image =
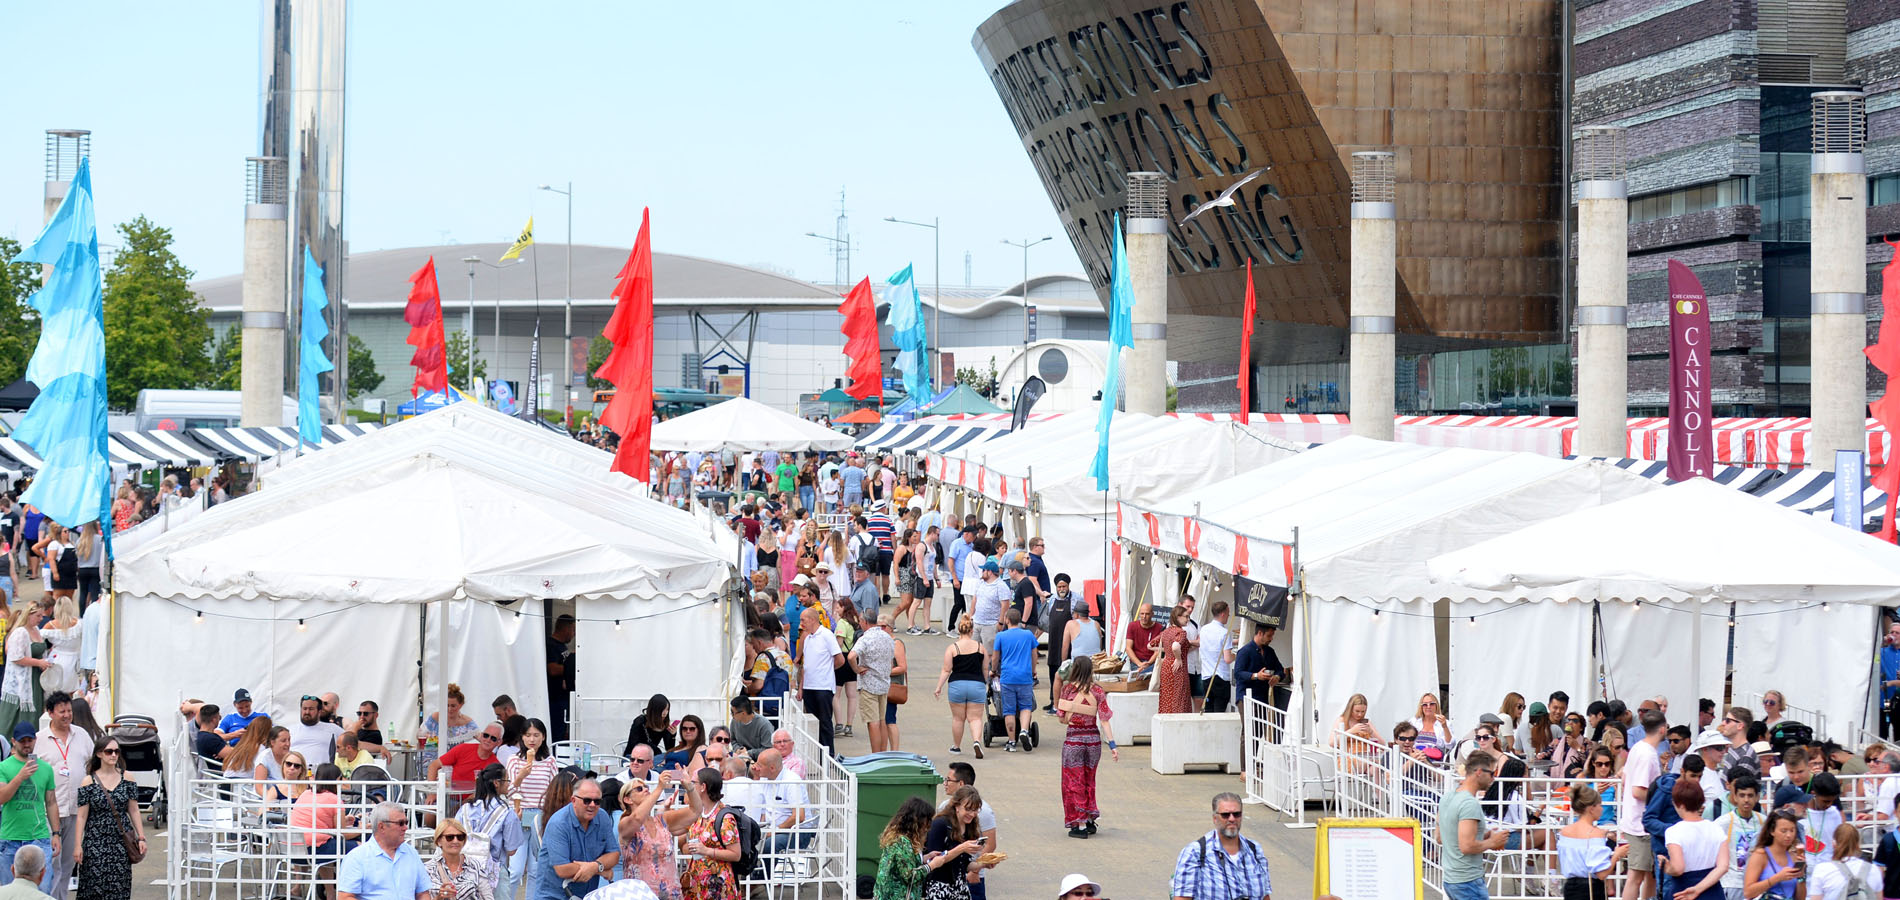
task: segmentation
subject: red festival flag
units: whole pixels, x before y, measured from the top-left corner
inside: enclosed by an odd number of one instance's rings
[[[1900,395],[1894,389],[1896,376],[1900,376],[1900,315],[1885,315],[1886,311],[1900,310],[1900,245],[1892,241],[1886,241],[1893,255],[1882,271],[1882,298],[1883,318],[1876,343],[1864,350],[1870,361],[1887,376],[1887,389],[1882,398],[1871,403],[1871,415],[1890,433],[1900,432]],[[1885,493],[1886,501],[1880,538],[1890,542],[1896,541],[1896,507],[1900,497],[1900,464],[1891,462],[1878,468],[1873,475],[1873,483]]]
[[[846,338],[844,353],[851,361],[847,369],[848,384],[843,389],[846,394],[860,400],[882,395],[881,361],[875,303],[870,281],[867,276],[849,291],[840,307],[843,318],[841,332]]]
[[[1705,293],[1698,279],[1686,265],[1671,259],[1668,264],[1670,342],[1669,373],[1670,377],[1667,476],[1677,482],[1694,477],[1710,477],[1713,461],[1711,426],[1710,351],[1710,322]]]
[[[446,349],[439,292],[433,259],[431,255],[424,266],[411,276],[412,287],[404,312],[404,320],[412,326],[406,342],[416,347],[410,363],[417,370],[412,388],[412,397],[423,391],[444,392],[447,387]]]
[[[616,277],[618,283],[611,294],[617,305],[603,333],[613,348],[594,376],[614,383],[617,392],[602,413],[599,421],[622,438],[610,469],[626,474],[642,482],[649,482],[653,409],[654,291],[649,211],[643,209],[642,222],[630,256]]]
[[[1251,379],[1249,370],[1250,350],[1256,312],[1256,300],[1254,286],[1251,274],[1252,261],[1250,256],[1246,263],[1246,283],[1244,309],[1242,327],[1242,342],[1238,377],[1239,397],[1239,406],[1243,422],[1251,411],[1250,398]]]

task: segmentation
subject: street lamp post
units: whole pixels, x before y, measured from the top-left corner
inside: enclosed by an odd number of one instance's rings
[[[572,410],[574,394],[572,345],[572,181],[566,183],[566,189],[555,188],[547,184],[540,185],[538,189],[563,195],[566,199],[567,212],[566,233],[566,278],[564,308],[564,341],[562,354],[564,362],[565,399],[563,427],[572,427]]]
[[[1033,240],[1026,238],[1020,242],[1004,239],[1002,243],[1021,249],[1023,254],[1023,278],[1020,286],[1022,295],[1023,311],[1023,376],[1022,383],[1026,384],[1029,377],[1029,362],[1028,357],[1030,340],[1029,333],[1029,311],[1030,307],[1028,277],[1028,249],[1039,244],[1052,240],[1052,235]]]
[[[933,321],[931,329],[932,333],[930,342],[933,355],[933,385],[941,389],[942,385],[935,382],[942,380],[941,349],[941,303],[940,236],[940,217],[934,217],[930,223],[905,220],[887,216],[884,221],[927,228],[933,230]]]
[[[471,255],[461,259],[468,267],[468,305],[465,317],[465,329],[468,339],[468,355],[465,376],[469,379],[468,383],[472,389],[476,388],[474,372],[475,338],[474,334],[475,280],[475,267],[482,262],[479,256]],[[483,392],[477,390],[478,399]]]
[[[470,257],[463,260],[467,262],[471,260],[495,271],[494,328],[494,361],[496,365],[496,377],[500,377],[502,365],[502,337],[501,292],[499,284],[500,272],[520,265],[523,261],[520,257],[516,257],[511,264],[503,265],[482,261],[475,257]],[[473,346],[475,337],[471,326],[470,340],[471,346],[471,377],[473,377]],[[471,301],[471,322],[473,304]]]

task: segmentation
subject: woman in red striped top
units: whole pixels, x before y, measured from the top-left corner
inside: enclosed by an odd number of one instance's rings
[[[535,896],[539,866],[535,865],[540,850],[542,809],[544,796],[559,767],[552,754],[547,738],[547,727],[542,720],[531,718],[522,734],[519,752],[509,761],[509,795],[519,816],[524,833],[520,848],[509,857],[506,876],[500,896],[513,897],[515,885],[527,879],[527,897]]]

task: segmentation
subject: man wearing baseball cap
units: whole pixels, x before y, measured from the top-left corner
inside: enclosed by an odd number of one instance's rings
[[[251,721],[265,714],[253,711],[252,697],[248,689],[241,688],[235,691],[233,705],[234,711],[224,716],[217,729],[220,736],[224,738],[228,746],[235,746],[242,733]]]
[[[60,840],[55,780],[51,767],[40,765],[34,754],[37,735],[35,724],[21,721],[14,726],[12,752],[0,765],[0,884],[12,883],[13,857],[22,846],[38,846],[50,861],[58,857]],[[38,888],[50,896],[53,892],[54,866],[47,865]]]
[[[1057,900],[1082,900],[1099,897],[1102,889],[1100,885],[1092,881],[1085,875],[1078,873],[1074,873],[1065,877],[1060,884]]]

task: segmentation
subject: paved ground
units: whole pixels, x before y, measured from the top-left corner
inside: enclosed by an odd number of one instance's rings
[[[1061,819],[1059,748],[1063,727],[1052,717],[1038,713],[1044,745],[1034,753],[1002,753],[1000,740],[981,760],[950,753],[948,706],[930,695],[945,647],[946,638],[901,636],[906,642],[914,672],[911,700],[900,709],[901,749],[928,755],[942,771],[950,761],[967,761],[977,768],[977,788],[997,813],[999,844],[1011,858],[990,874],[988,893],[998,900],[1053,897],[1062,875],[1079,870],[1102,884],[1108,898],[1164,898],[1174,861],[1182,846],[1211,828],[1210,799],[1222,790],[1244,793],[1239,776],[1214,773],[1163,776],[1150,769],[1148,745],[1123,746],[1119,763],[1105,756],[1098,772],[1098,794],[1104,815],[1100,833],[1086,840],[1069,838]],[[1263,806],[1249,805],[1245,832],[1268,850],[1277,898],[1311,897],[1313,830],[1285,828],[1281,819]],[[868,751],[868,740],[861,736],[843,739],[840,750],[847,755]],[[1047,699],[1047,682],[1038,687],[1038,698]]]
[[[1150,769],[1147,745],[1123,746],[1120,762],[1103,761],[1097,786],[1104,814],[1099,834],[1087,840],[1070,839],[1061,821],[1058,754],[1063,727],[1052,717],[1039,714],[1044,748],[1032,753],[1003,753],[1000,740],[983,761],[947,752],[950,743],[947,705],[930,695],[946,642],[943,638],[902,636],[916,670],[910,702],[900,709],[901,749],[927,754],[941,770],[951,761],[969,761],[977,768],[978,788],[997,813],[1000,846],[1011,858],[990,874],[989,896],[998,900],[1052,897],[1063,874],[1079,870],[1104,885],[1106,896],[1122,900],[1165,897],[1174,860],[1182,846],[1211,828],[1209,801],[1219,791],[1243,792],[1239,777],[1216,773],[1163,776]],[[1271,863],[1276,897],[1311,897],[1313,830],[1285,828],[1284,820],[1260,805],[1247,806],[1246,833],[1265,847]],[[160,900],[164,895],[164,843],[155,841],[151,856],[135,869],[134,900]],[[866,754],[870,748],[861,725],[857,736],[840,739],[840,751],[846,755]],[[1046,698],[1047,684],[1039,686],[1038,696]]]

